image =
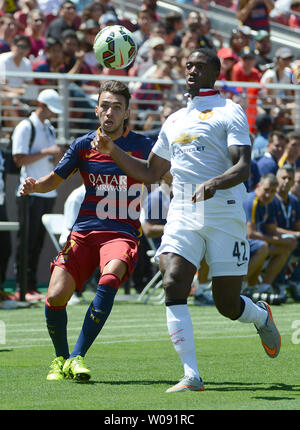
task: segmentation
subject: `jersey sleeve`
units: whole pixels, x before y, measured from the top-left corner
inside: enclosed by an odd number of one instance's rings
[[[144,140],[143,151],[143,159],[147,160],[151,151],[152,150],[154,145],[154,141],[150,138],[145,136],[143,136]]]
[[[227,143],[228,147],[235,145],[242,146],[251,146],[251,142],[249,134],[249,127],[248,123],[247,118],[242,107],[238,104],[232,103],[232,107],[231,112],[229,110],[229,116],[227,120]]]
[[[157,140],[152,149],[152,152],[159,156],[160,157],[165,159],[169,161],[171,161],[171,157],[169,141],[168,141],[165,130],[166,126],[165,127],[166,123],[165,123],[162,128],[160,132]]]
[[[12,153],[13,155],[22,154],[29,154],[29,146],[31,135],[31,126],[29,122],[30,121],[23,120],[25,121],[22,121],[16,126],[12,135]]]
[[[57,165],[54,170],[55,173],[64,179],[66,179],[71,175],[78,169],[79,165],[79,161],[78,142],[76,139],[71,145]]]

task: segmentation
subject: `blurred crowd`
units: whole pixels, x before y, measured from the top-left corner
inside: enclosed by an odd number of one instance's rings
[[[184,15],[174,10],[160,16],[156,0],[141,0],[141,7],[133,19],[121,15],[111,0],[66,0],[0,0],[0,70],[37,72],[37,78],[10,77],[1,79],[2,113],[2,137],[7,136],[17,126],[24,111],[23,107],[29,102],[32,111],[39,94],[32,93],[33,89],[57,88],[57,79],[38,77],[40,72],[92,75],[140,77],[144,82],[130,84],[132,96],[131,111],[131,124],[134,129],[156,137],[164,120],[185,103],[183,79],[186,59],[191,50],[203,47],[215,50],[222,62],[218,88],[223,95],[243,105],[246,112],[253,143],[253,158],[250,178],[246,185],[249,195],[264,186],[265,176],[272,173],[267,182],[277,186],[273,189],[274,198],[280,179],[276,178],[277,172],[288,164],[294,171],[291,187],[296,181],[300,166],[300,136],[295,131],[295,91],[265,87],[270,83],[295,85],[300,83],[300,61],[287,46],[273,50],[271,37],[270,22],[274,21],[300,30],[300,1],[292,0],[245,0],[238,1],[222,0],[211,2],[203,0],[178,0],[178,4],[183,3],[194,5],[198,8]],[[94,38],[102,28],[120,23],[133,32],[138,45],[136,60],[125,69],[117,70],[103,68],[96,60],[93,51]],[[91,130],[97,126],[92,108],[97,103],[98,82],[87,79],[70,83],[70,99],[73,104],[71,119],[84,119],[84,127]],[[211,3],[233,10],[240,23],[224,42],[221,32],[212,27],[207,11]],[[270,256],[271,241],[267,247],[254,247],[253,256],[259,249],[260,260],[253,265],[254,274],[245,288],[257,286],[263,262]],[[286,270],[286,264],[297,245],[290,239],[288,247],[282,270]],[[267,277],[261,284],[271,286],[275,280]],[[300,276],[298,290],[292,290],[295,298],[300,300]],[[0,283],[5,279],[6,262],[2,268]],[[239,86],[239,82],[258,84],[254,87]],[[146,79],[162,79],[163,83],[148,83]],[[0,150],[0,174],[5,167]],[[253,232],[249,231],[249,240]],[[268,244],[267,239],[260,239]]]
[[[295,84],[300,82],[300,58],[294,58],[292,51],[287,46],[274,51],[271,40],[270,23],[271,15],[282,16],[293,11],[296,17],[300,2],[263,0],[235,1],[220,0],[213,3],[236,11],[236,15],[240,23],[229,35],[229,43],[224,41],[220,32],[212,26],[206,10],[211,2],[196,0],[183,2],[198,6],[198,10],[183,15],[175,10],[160,16],[156,0],[141,0],[141,8],[133,19],[119,15],[115,7],[109,0],[84,1],[39,0],[2,1],[0,15],[0,70],[80,74],[111,75],[170,80],[170,84],[135,83],[131,85],[133,103],[131,121],[133,128],[146,131],[152,128],[153,123],[159,126],[161,113],[159,109],[162,101],[171,100],[177,108],[184,100],[184,88],[174,82],[184,78],[185,61],[188,53],[198,47],[206,47],[216,50],[221,60],[222,67],[219,79],[224,85],[219,89],[227,96],[244,105],[249,120],[250,132],[256,133],[256,116],[262,113],[270,113],[278,127],[293,126],[295,111],[293,92],[264,88],[267,83]],[[125,69],[115,70],[101,67],[94,56],[93,43],[96,34],[105,26],[122,24],[133,32],[138,44],[138,53],[134,63]],[[16,126],[25,101],[33,103],[37,96],[33,84],[48,87],[57,85],[57,80],[36,78],[28,81],[24,78],[10,77],[2,87],[3,97],[2,125],[9,128]],[[96,105],[98,81],[81,80],[70,84],[70,92],[73,118],[85,118],[87,129],[95,127],[93,114],[85,113]],[[258,83],[260,88],[231,87],[227,85],[228,81]]]

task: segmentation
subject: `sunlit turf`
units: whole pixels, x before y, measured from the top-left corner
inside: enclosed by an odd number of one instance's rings
[[[193,321],[199,369],[205,384],[205,392],[165,393],[166,389],[178,381],[183,373],[181,364],[170,341],[166,326],[164,305],[145,305],[137,303],[117,301],[106,325],[86,356],[86,363],[92,371],[92,378],[89,383],[81,384],[71,380],[56,382],[45,381],[49,365],[54,357],[54,351],[45,325],[43,304],[33,309],[0,311],[1,327],[6,329],[5,343],[0,344],[0,388],[1,396],[0,409],[5,410],[158,410],[251,410],[300,409],[300,374],[299,369],[300,347],[300,304],[293,303],[272,307],[273,315],[282,335],[282,349],[278,358],[272,360],[265,354],[253,325],[230,321],[221,316],[214,307],[189,305]],[[70,349],[75,344],[88,305],[68,306],[68,330]]]

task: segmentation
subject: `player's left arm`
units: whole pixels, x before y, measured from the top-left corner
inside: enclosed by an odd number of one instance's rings
[[[232,162],[232,166],[223,173],[223,174],[209,180],[197,187],[197,188],[192,198],[194,202],[202,200],[206,200],[213,197],[217,190],[226,189],[233,187],[247,180],[249,176],[250,172],[251,164],[251,145],[232,145],[228,147],[229,151],[229,155]]]

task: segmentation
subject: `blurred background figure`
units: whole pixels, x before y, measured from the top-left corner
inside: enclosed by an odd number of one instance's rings
[[[28,13],[27,20],[27,25],[25,29],[25,34],[29,37],[31,45],[31,49],[29,54],[29,58],[32,59],[44,55],[44,52],[46,44],[45,32],[46,28],[45,22],[46,20],[45,15],[39,9],[34,9]]]
[[[270,22],[269,15],[274,7],[274,2],[271,0],[262,0],[264,1],[256,0],[239,0],[237,4],[237,8],[236,15],[237,19],[240,20],[243,24],[248,26],[252,29],[257,31],[262,30],[270,31]]]
[[[13,40],[17,33],[17,27],[16,22],[12,15],[8,14],[3,14],[5,15],[0,16],[0,54],[3,53],[11,51],[11,47]]]

